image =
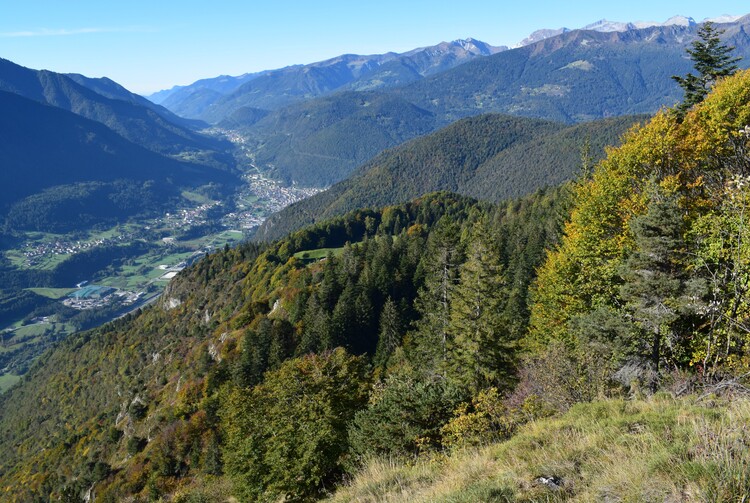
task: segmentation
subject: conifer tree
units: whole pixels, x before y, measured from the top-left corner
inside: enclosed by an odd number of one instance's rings
[[[467,253],[467,260],[461,265],[458,285],[455,289],[451,306],[448,330],[450,334],[447,364],[449,378],[457,385],[475,394],[485,387],[507,384],[510,377],[513,346],[503,314],[507,296],[499,254],[489,238],[489,228],[481,223],[476,223],[473,229]]]
[[[677,76],[672,77],[683,89],[685,93],[684,101],[677,108],[678,115],[683,116],[692,107],[698,103],[702,102],[715,82],[721,77],[729,76],[735,73],[737,69],[736,63],[741,58],[732,57],[731,53],[735,48],[721,43],[720,36],[724,32],[714,27],[713,23],[705,22],[698,32],[699,40],[694,41],[691,49],[687,49],[698,75],[690,73],[683,77]]]
[[[383,369],[387,366],[388,359],[398,346],[400,342],[401,332],[402,329],[400,315],[396,303],[389,297],[385,303],[380,316],[379,329],[379,334],[376,352],[373,361],[376,367]]]
[[[240,387],[250,387],[260,382],[263,374],[267,369],[267,363],[270,344],[270,321],[264,319],[259,325],[259,330],[255,331],[247,329],[243,337],[241,348],[242,352],[239,358],[232,366],[232,375],[234,383]]]
[[[356,287],[351,279],[347,283],[335,306],[331,316],[330,335],[330,340],[323,346],[327,349],[332,349],[338,346],[343,346],[349,348],[351,342],[357,334],[357,314],[355,310],[355,303],[357,296]]]
[[[312,294],[308,299],[303,320],[304,332],[296,353],[300,355],[319,351],[327,347],[331,339],[331,317],[323,305],[318,299],[318,295]]]
[[[375,310],[372,299],[375,294],[362,287],[358,287],[358,292],[354,303],[355,323],[354,329],[349,343],[356,354],[367,352],[371,354],[375,350],[377,331],[377,320]]]
[[[448,348],[450,313],[450,308],[458,276],[458,267],[461,262],[461,256],[459,244],[458,227],[455,223],[444,220],[438,224],[437,228],[430,237],[426,259],[423,263],[426,267],[424,285],[419,291],[414,305],[420,317],[415,323],[415,329],[410,335],[411,339],[407,348],[408,357],[420,372],[432,375],[436,373],[443,376]]]
[[[636,249],[624,264],[622,275],[625,282],[620,289],[621,296],[631,317],[647,336],[644,341],[636,341],[636,351],[647,357],[651,363],[653,374],[650,387],[655,391],[660,365],[666,354],[674,355],[679,352],[676,328],[677,322],[686,306],[685,298],[687,278],[682,261],[684,253],[684,243],[682,237],[682,219],[675,195],[665,193],[653,182],[647,212],[632,219],[631,224]]]

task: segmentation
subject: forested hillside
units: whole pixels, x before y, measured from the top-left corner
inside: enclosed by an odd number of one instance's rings
[[[559,244],[546,256],[532,291],[530,329],[520,342],[525,354],[514,393],[505,400],[495,400],[490,389],[479,392],[442,431],[453,455],[436,458],[422,455],[415,465],[374,459],[334,501],[608,501],[741,501],[750,491],[746,427],[750,401],[747,394],[748,356],[748,301],[745,285],[749,273],[747,212],[750,133],[750,71],[720,81],[705,101],[686,111],[665,110],[640,129],[628,134],[621,148],[611,150],[589,178],[578,181],[572,193],[572,211]],[[564,416],[519,427],[528,417],[568,410]],[[350,438],[357,439],[364,413],[357,415]],[[508,441],[477,449],[469,446],[510,437]],[[381,394],[376,404],[385,404],[388,394]],[[377,439],[376,428],[365,431]]]
[[[227,188],[240,182],[233,174],[202,165],[181,162],[162,156],[130,142],[101,124],[53,106],[44,105],[11,93],[0,91],[0,105],[3,111],[0,121],[0,150],[3,160],[3,168],[0,172],[0,217],[6,230],[66,231],[89,228],[93,225],[121,221],[131,216],[151,214],[174,206],[183,188],[196,188],[206,184],[223,185]]]
[[[509,381],[514,360],[510,355],[489,374],[458,383],[445,398],[424,388],[417,377],[432,368],[438,346],[423,338],[432,333],[425,314],[432,313],[444,287],[469,289],[472,274],[501,288],[494,293],[504,340],[511,346],[524,332],[527,321],[527,289],[545,248],[558,237],[564,189],[494,208],[444,193],[380,211],[361,211],[297,233],[270,247],[243,246],[207,257],[172,283],[159,306],[88,333],[71,337],[39,362],[20,386],[3,395],[0,422],[4,448],[0,462],[1,485],[13,487],[16,500],[27,500],[35,495],[81,494],[94,484],[96,497],[102,501],[128,494],[172,494],[193,477],[210,484],[213,474],[226,473],[242,494],[281,494],[291,491],[305,498],[318,493],[342,475],[350,464],[345,433],[355,412],[365,406],[372,374],[383,377],[390,366],[416,365],[397,384],[425,391],[424,419],[414,418],[414,427],[434,436],[440,423],[477,383]],[[308,393],[316,389],[317,399],[334,407],[300,415],[274,406],[278,393]],[[275,428],[295,414],[300,422],[287,423],[286,441],[258,449],[242,442],[265,443],[266,433],[248,437],[242,426],[263,417],[267,425]],[[429,323],[441,323],[453,315],[454,329],[473,320],[471,313],[455,310]],[[268,457],[255,466],[240,462],[244,448]],[[356,376],[357,389],[342,388],[341,405],[328,393]],[[301,388],[289,387],[299,373],[314,372]],[[504,275],[486,277],[478,267],[479,261]],[[321,435],[304,441],[299,432],[310,427]],[[282,454],[292,437],[298,444],[296,453]],[[441,264],[449,266],[450,284],[443,283]],[[284,470],[263,476],[270,464]],[[45,415],[39,416],[37,403],[47,403]],[[457,358],[470,358],[451,343]],[[293,488],[301,476],[305,487]],[[269,396],[268,409],[258,408]],[[313,458],[299,464],[296,456]]]
[[[224,169],[232,168],[232,159],[222,152],[227,148],[224,143],[197,133],[185,127],[185,121],[161,107],[157,110],[153,104],[145,106],[132,94],[107,83],[75,76],[69,76],[44,70],[33,70],[0,58],[0,90],[16,94],[34,101],[54,106],[101,123],[132,142],[162,154],[176,155],[187,152],[192,152],[192,159],[200,159],[205,164]],[[104,94],[98,93],[104,88]]]
[[[434,115],[401,99],[375,92],[365,93],[347,92],[295,105],[267,114],[255,110],[241,109],[220,125],[245,133],[247,148],[253,153],[253,162],[275,177],[286,182],[312,186],[324,186],[346,178],[356,167],[385,149],[434,130],[436,126]],[[249,126],[237,122],[243,119],[250,122]]]
[[[402,203],[431,191],[448,190],[464,195],[494,202],[522,196],[544,187],[553,187],[580,174],[582,163],[592,164],[603,157],[605,146],[617,144],[622,134],[643,117],[626,117],[596,121],[573,126],[547,121],[494,114],[487,114],[462,120],[431,134],[384,152],[360,167],[349,177],[323,192],[294,204],[271,216],[256,232],[255,239],[264,240],[277,239],[304,226],[343,214],[354,209]]]
[[[67,77],[81,85],[105,97],[129,102],[144,107],[149,108],[169,121],[187,128],[198,129],[207,125],[199,120],[189,119],[177,115],[161,105],[156,104],[141,96],[131,92],[121,85],[106,77],[98,78],[92,78],[77,74],[66,74]]]
[[[578,190],[577,201],[560,248],[550,255],[540,273],[529,341],[542,348],[552,340],[565,340],[582,349],[598,340],[617,346],[612,365],[633,364],[649,376],[651,386],[657,387],[662,368],[696,368],[702,375],[736,371],[747,366],[744,287],[739,287],[748,271],[745,256],[747,230],[743,217],[747,202],[746,181],[750,160],[746,151],[750,137],[750,73],[746,72],[720,82],[712,94],[683,118],[677,113],[662,112],[640,131],[630,135],[624,145],[598,166],[591,180]],[[589,328],[600,324],[610,327],[605,333],[591,334]]]

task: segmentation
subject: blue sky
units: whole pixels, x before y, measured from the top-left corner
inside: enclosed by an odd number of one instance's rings
[[[690,16],[697,20],[727,14],[750,14],[750,5],[747,1],[631,0],[624,2],[538,0],[529,2],[416,0],[288,0],[284,1],[228,0],[199,1],[195,0],[114,0],[0,0],[0,57],[31,68],[83,74],[92,77],[108,76],[133,91],[146,94],[178,84],[188,84],[198,79],[225,74],[233,75],[322,60],[344,53],[372,54],[393,51],[399,52],[460,38],[473,37],[495,45],[513,45],[538,28],[580,27],[603,18],[615,21],[663,21],[675,14]]]

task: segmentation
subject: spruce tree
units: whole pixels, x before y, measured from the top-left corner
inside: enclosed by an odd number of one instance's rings
[[[239,358],[232,366],[232,377],[235,384],[240,387],[250,387],[260,382],[263,374],[267,369],[268,354],[270,346],[270,320],[264,319],[259,325],[257,331],[251,330],[246,330],[242,340],[241,348],[242,352]]]
[[[665,194],[654,182],[651,189],[649,205],[646,213],[631,220],[631,228],[636,246],[634,251],[626,261],[621,274],[624,282],[620,289],[620,295],[631,318],[645,335],[644,339],[635,341],[635,351],[650,360],[653,373],[650,386],[655,391],[662,360],[679,352],[677,325],[686,305],[687,275],[684,268],[684,242],[682,238],[682,216],[674,194]]]
[[[466,260],[460,267],[459,279],[450,309],[450,320],[448,330],[450,335],[447,363],[449,379],[458,386],[474,394],[486,387],[506,385],[510,379],[513,344],[509,337],[508,324],[503,316],[507,295],[499,254],[489,238],[489,229],[479,222],[473,229]]]
[[[330,329],[330,340],[323,346],[327,349],[332,349],[339,346],[346,347],[351,351],[351,341],[358,335],[357,318],[357,314],[355,310],[355,301],[357,297],[357,292],[354,283],[350,279],[347,283],[334,308],[331,316]]]
[[[396,303],[389,297],[384,305],[380,316],[379,327],[379,335],[375,354],[373,362],[376,367],[383,370],[387,367],[388,359],[399,345],[402,331],[402,326],[400,314]]]
[[[450,308],[458,277],[458,267],[461,262],[461,255],[458,226],[446,219],[439,222],[436,229],[430,236],[426,256],[422,263],[425,269],[424,285],[419,291],[414,304],[419,318],[414,324],[415,330],[410,333],[410,340],[407,345],[407,356],[418,371],[428,376],[444,376],[445,363],[447,355],[449,338],[448,328],[450,321]]]
[[[713,85],[720,78],[734,74],[737,70],[736,63],[741,59],[730,56],[735,47],[728,46],[721,43],[720,36],[725,31],[716,29],[712,22],[706,22],[698,31],[699,40],[693,41],[691,49],[687,49],[698,75],[688,73],[685,77],[675,76],[671,77],[683,88],[685,95],[683,102],[677,106],[677,112],[681,117],[693,106],[703,101]]]
[[[318,296],[314,292],[308,299],[303,318],[303,334],[299,345],[298,345],[296,353],[300,355],[317,352],[329,347],[331,339],[331,316],[326,309],[318,299]]]

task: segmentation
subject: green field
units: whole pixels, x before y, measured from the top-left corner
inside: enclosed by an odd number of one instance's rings
[[[179,244],[196,248],[196,249],[208,246],[215,248],[220,248],[227,244],[231,246],[240,242],[245,238],[242,232],[238,230],[227,230],[216,234],[188,241],[180,241]]]
[[[25,268],[25,258],[20,251],[12,250],[5,253],[6,257],[10,262],[13,267],[20,268]]]
[[[73,288],[28,288],[25,289],[47,298],[57,300],[61,299],[67,296],[76,290]]]
[[[200,194],[193,192],[187,191],[183,191],[181,194],[182,197],[194,203],[199,204],[204,204],[211,203],[212,199]]]
[[[45,343],[45,338],[54,338],[61,334],[71,334],[75,329],[74,325],[65,323],[49,322],[47,323],[38,323],[22,326],[15,328],[12,338],[9,338],[8,334],[4,334],[5,344],[0,347],[0,354],[17,350],[30,344]]]
[[[308,261],[317,260],[327,257],[329,254],[335,256],[342,254],[344,247],[339,248],[323,248],[312,250],[308,250],[295,253],[294,256],[295,258]]]
[[[28,340],[33,338],[37,338],[51,332],[64,331],[71,332],[75,329],[71,324],[51,322],[49,323],[37,323],[20,327],[15,330],[14,341],[24,339]]]
[[[63,254],[59,255],[48,255],[40,260],[38,264],[35,265],[31,268],[39,270],[51,270],[71,256],[68,254]],[[6,257],[11,263],[15,267],[23,269],[28,267],[26,264],[26,259],[20,250],[12,250],[7,252],[6,253]]]
[[[238,201],[247,205],[251,205],[258,202],[261,199],[256,195],[248,195],[239,199]]]
[[[86,241],[94,241],[98,239],[106,239],[113,238],[119,235],[125,234],[133,231],[126,225],[119,225],[103,231],[95,232],[90,232],[85,240]]]
[[[13,374],[5,374],[0,376],[0,395],[19,381],[21,380],[21,376],[17,376]]]
[[[306,261],[310,261],[319,260],[326,257],[330,254],[333,256],[339,256],[343,251],[345,247],[340,247],[336,248],[323,248],[310,250],[306,250],[295,253],[293,256],[298,259]],[[351,244],[352,247],[356,247],[360,246],[361,242]]]
[[[157,252],[153,252],[137,258],[133,260],[131,264],[123,266],[118,270],[116,275],[97,280],[98,284],[119,288],[132,291],[142,289],[150,282],[156,280],[167,271],[158,268],[159,265],[175,266],[181,262],[186,260],[192,256],[194,252],[186,252],[169,254],[166,248],[162,248]]]

